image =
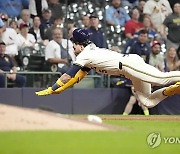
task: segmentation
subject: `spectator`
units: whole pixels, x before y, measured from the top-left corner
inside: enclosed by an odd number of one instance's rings
[[[91,41],[97,46],[101,48],[105,48],[109,47],[107,45],[106,39],[104,33],[101,29],[98,28],[99,24],[99,20],[97,16],[93,15],[91,15],[90,18],[90,28],[88,29],[90,36]]]
[[[19,31],[18,24],[16,20],[12,19],[9,23],[9,27],[15,30],[18,35]]]
[[[7,78],[12,81],[15,82],[17,87],[24,87],[26,83],[26,78],[24,76],[17,74],[16,75],[17,70],[12,61],[10,57],[6,54],[5,55],[6,45],[5,43],[1,41],[0,44],[0,87],[5,87],[5,77],[3,73],[5,71],[11,72],[7,74]]]
[[[178,71],[180,66],[180,60],[178,60],[177,53],[176,54],[176,49],[173,47],[171,47],[171,49],[170,47],[166,53],[165,62],[165,67],[166,65],[165,70],[166,71]]]
[[[73,45],[72,41],[70,40],[73,36],[73,32],[75,28],[76,30],[75,24],[73,20],[68,18],[66,22],[67,24],[67,29],[64,28],[63,31],[64,29],[63,34],[63,38],[65,39],[62,39],[62,45],[67,51],[68,49],[68,52],[70,55],[72,59],[73,62],[75,60],[75,56],[74,52]],[[67,31],[68,29],[68,33]]]
[[[41,24],[40,17],[36,16],[33,18],[33,27],[29,29],[29,33],[33,34],[35,38],[37,43],[43,43],[44,37],[44,31],[41,26]]]
[[[144,29],[148,31],[148,36],[149,42],[153,42],[152,41],[157,39],[158,37],[158,35],[156,31],[153,27],[151,20],[151,18],[147,16],[144,16],[143,22],[143,26],[142,29]],[[135,33],[134,36],[134,37],[138,37],[139,33],[138,35],[139,31]]]
[[[82,27],[85,28],[89,28],[90,25],[89,24],[90,20],[88,15],[84,15],[82,18]]]
[[[60,4],[58,0],[48,0],[48,4],[49,8],[52,12],[52,18],[53,20],[56,19],[57,16],[61,16],[62,19],[64,15],[63,14],[62,8],[62,4]]]
[[[57,27],[56,27],[52,30],[52,34],[53,40],[50,41],[46,47],[45,52],[45,59],[51,64],[57,64],[58,66],[58,71],[62,73],[65,73],[69,67],[69,62],[71,58],[69,54],[65,48],[62,43],[63,37],[63,33],[61,29]],[[66,41],[67,43],[67,40],[63,41],[65,42]]]
[[[180,43],[180,3],[176,3],[173,8],[173,13],[167,17],[166,18],[164,21],[164,25],[168,28],[168,33],[166,43],[167,50],[168,49],[171,47],[175,47],[173,48],[177,49]]]
[[[2,41],[6,44],[5,53],[6,54],[8,54],[12,59],[15,65],[17,65],[17,63],[15,59],[15,55],[18,55],[17,37],[17,34],[15,30],[9,27],[8,26],[8,18],[7,14],[2,14],[1,17],[4,23],[4,26],[0,29],[2,29],[1,33],[2,31],[1,37]]]
[[[144,15],[143,11],[146,1],[147,0],[139,0],[139,5],[138,3],[137,9],[138,9],[140,14],[139,21],[142,22],[143,22]]]
[[[127,54],[137,54],[143,58],[146,63],[149,63],[150,48],[150,44],[148,42],[148,32],[145,30],[141,30],[140,29],[139,34],[137,38],[134,38],[128,41],[125,48],[124,53]]]
[[[131,8],[131,9],[137,6],[139,2],[138,0],[122,0],[122,5],[123,7],[127,6]]]
[[[129,20],[130,20],[130,18],[128,14],[125,9],[121,7],[121,0],[112,0],[112,6],[108,7],[106,10],[106,20],[108,25],[112,25],[113,26],[117,25],[124,26],[125,23]]]
[[[164,56],[160,53],[161,51],[161,44],[157,41],[153,41],[151,47],[151,51],[150,55],[149,64],[157,68],[161,71],[164,72],[165,67],[164,60]]]
[[[41,25],[44,30],[45,33],[47,29],[53,25],[52,17],[51,19],[52,14],[50,9],[44,9],[42,12]]]
[[[39,16],[41,19],[42,15],[42,10],[49,8],[48,7],[48,5],[47,0],[30,0],[29,3],[29,9],[31,17],[32,18],[36,17],[34,16]]]
[[[32,25],[32,21],[30,17],[30,13],[28,9],[23,9],[21,13],[21,17],[18,21],[18,23],[19,27],[21,23],[25,23],[24,24],[28,25],[29,29]]]
[[[171,13],[172,13],[172,10],[168,1],[169,0],[151,0],[147,1],[144,7],[144,11],[143,9],[144,14],[145,14],[151,17],[151,20],[153,24],[154,28],[156,28],[157,32],[158,32],[162,35],[164,35],[163,30],[163,29],[162,25],[165,18],[167,16]]]
[[[67,19],[66,19],[65,23],[67,24],[64,26],[63,33],[63,38],[68,39],[66,38],[70,39],[72,36],[71,37],[72,33],[72,32],[75,28],[75,24],[73,20],[69,18]]]
[[[35,38],[32,34],[28,33],[29,31],[28,25],[23,23],[21,23],[19,29],[20,27],[20,33],[18,35],[18,39],[17,37],[18,42],[18,46],[19,50],[23,49],[25,47],[29,47],[34,48],[35,46],[36,39]]]
[[[52,30],[57,27],[61,28],[60,27],[62,26],[62,22],[63,20],[61,16],[57,16],[54,20],[54,21],[53,25],[46,30],[45,35],[45,39],[52,40]]]
[[[20,14],[22,9],[26,9],[24,8],[28,9],[29,4],[29,0],[0,0],[0,12],[2,13],[6,13],[10,18],[14,18],[19,17]]]
[[[134,33],[137,32],[141,27],[142,29],[142,24],[143,23],[139,22],[139,13],[138,8],[137,10],[136,8],[132,10],[131,15],[131,20],[127,21],[125,25],[125,32],[126,38],[130,39],[133,38]]]

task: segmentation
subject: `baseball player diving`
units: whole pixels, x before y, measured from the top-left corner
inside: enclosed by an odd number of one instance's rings
[[[180,93],[180,71],[162,72],[150,65],[145,63],[143,59],[139,56],[135,54],[126,55],[115,52],[108,49],[100,48],[96,47],[90,40],[89,32],[85,29],[75,29],[73,32],[73,36],[72,40],[74,44],[74,52],[77,57],[71,68],[59,78],[53,86],[41,91],[36,92],[36,95],[41,96],[45,96],[53,94],[58,94],[82,80],[88,73],[92,69],[99,73],[111,75],[121,76],[122,75],[131,80],[133,84],[135,90],[140,100],[145,106],[149,108],[153,107],[163,100],[169,96]],[[168,87],[165,87],[157,90],[152,93],[151,90],[151,85],[165,85],[168,84],[175,84]]]

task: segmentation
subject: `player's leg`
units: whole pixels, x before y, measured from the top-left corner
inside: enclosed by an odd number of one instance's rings
[[[131,95],[129,100],[127,104],[123,113],[123,115],[127,115],[131,113],[133,107],[136,102],[136,97],[133,95]]]
[[[168,97],[164,95],[163,92],[165,88],[162,88],[153,92],[152,94],[151,91],[151,84],[137,79],[133,79],[132,81],[134,86],[134,88],[136,92],[136,94],[140,102],[145,106],[149,108],[156,106],[157,104],[166,98]]]
[[[148,115],[147,116],[149,115],[149,111],[147,107],[143,105],[143,104],[139,98],[135,91],[134,90],[134,95],[136,98],[138,102],[138,104],[142,109],[144,113],[144,115]]]
[[[145,106],[139,101],[138,104],[142,109],[144,113],[144,115],[149,115],[149,111],[147,107]]]
[[[162,90],[164,91],[164,95],[169,96],[171,96],[175,94],[179,94],[180,92],[180,82],[177,81],[180,81],[180,71],[162,72],[157,69],[154,67],[145,63],[142,59],[143,58],[135,57],[137,59],[135,62],[129,64],[123,64],[123,67],[124,75],[128,78],[132,80],[134,79],[138,79],[145,82],[149,83],[153,85],[162,85],[171,84],[177,82],[175,85],[171,86],[166,89],[165,88],[158,91],[157,90],[158,95]],[[136,63],[136,61],[137,61],[139,62]],[[131,60],[130,58],[129,60]]]
[[[180,71],[162,72],[160,71],[156,68],[150,65],[145,63],[140,57],[136,56],[129,56],[130,58],[123,62],[122,67],[123,72],[126,77],[132,80],[134,78],[150,83],[154,85],[162,85],[171,84],[180,81]],[[133,60],[134,57],[137,60]],[[129,62],[132,61],[131,63]]]

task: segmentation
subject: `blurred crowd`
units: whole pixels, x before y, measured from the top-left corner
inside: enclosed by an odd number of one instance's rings
[[[73,44],[71,41],[72,33],[75,28],[87,28],[91,36],[91,41],[99,47],[112,49],[116,52],[120,52],[124,54],[138,54],[148,63],[162,71],[174,71],[179,70],[180,66],[180,5],[179,1],[157,0],[98,0],[35,0],[0,0],[0,83],[0,87],[4,87],[5,74],[2,72],[7,71],[11,72],[7,76],[8,79],[16,83],[18,87],[22,87],[26,85],[26,78],[22,75],[13,74],[13,72],[19,71],[51,71],[65,73],[75,59],[75,56],[73,50]],[[34,62],[37,67],[35,67],[29,65]],[[91,74],[95,74],[95,72],[90,72]]]

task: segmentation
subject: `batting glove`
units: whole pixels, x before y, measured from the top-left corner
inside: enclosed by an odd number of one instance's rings
[[[52,87],[51,87],[47,88],[47,89],[36,92],[35,93],[36,95],[41,96],[45,96],[53,94],[54,90],[53,92]]]

